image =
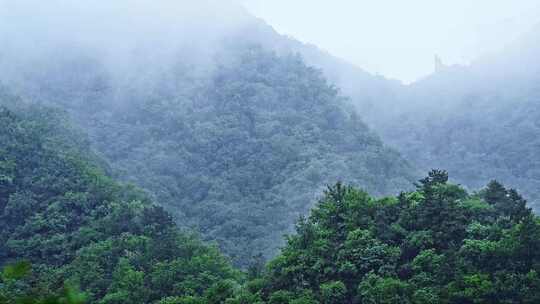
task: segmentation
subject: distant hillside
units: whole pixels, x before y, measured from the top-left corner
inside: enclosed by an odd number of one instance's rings
[[[400,110],[388,119],[374,120],[373,127],[380,132],[384,140],[395,147],[420,168],[425,169],[436,167],[447,168],[458,182],[472,189],[476,189],[493,177],[521,191],[536,209],[540,208],[540,136],[540,62],[536,56],[540,50],[539,31],[538,29],[501,53],[484,58],[466,67],[449,67],[408,87],[399,98],[394,100],[395,108]]]
[[[340,88],[355,106],[361,118],[390,145],[398,150],[419,169],[446,168],[451,172],[454,180],[471,189],[479,189],[492,178],[496,178],[507,184],[520,190],[535,208],[540,202],[540,160],[537,155],[540,143],[537,139],[540,102],[540,63],[536,57],[540,49],[539,26],[527,35],[507,48],[504,52],[479,59],[470,66],[449,66],[407,87],[398,82],[375,76],[323,52],[314,46],[305,45],[295,40],[280,36],[269,26],[261,22],[256,26],[250,26],[251,35],[279,50],[294,51],[301,53],[309,64],[321,68],[325,75]]]
[[[405,87],[400,81],[385,78],[379,75],[374,75],[323,50],[314,45],[303,43],[291,37],[281,35],[273,29],[271,25],[259,19],[251,19],[248,24],[240,28],[236,35],[245,39],[263,45],[267,48],[282,54],[295,53],[301,54],[307,64],[320,69],[326,78],[339,89],[341,93],[349,98],[352,104],[356,106],[362,119],[370,123],[374,120],[395,110],[393,104],[396,98],[400,96]]]
[[[449,66],[434,74],[408,86],[404,86],[398,82],[372,75],[355,66],[340,60],[312,46],[279,36],[267,25],[261,23],[251,27],[255,37],[263,37],[278,49],[300,52],[309,64],[321,68],[326,76],[339,87],[355,106],[361,118],[376,132],[380,134],[384,142],[397,149],[419,169],[423,171],[435,168],[445,168],[450,171],[454,180],[471,189],[478,189],[494,177],[508,185],[520,190],[536,210],[540,210],[540,161],[537,155],[540,147],[539,133],[540,84],[540,64],[537,55],[540,50],[540,25],[502,52],[481,58],[469,66]]]

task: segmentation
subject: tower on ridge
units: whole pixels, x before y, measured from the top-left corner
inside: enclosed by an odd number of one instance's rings
[[[434,66],[435,72],[439,72],[443,70],[445,67],[441,59],[438,55],[435,55],[434,58]]]

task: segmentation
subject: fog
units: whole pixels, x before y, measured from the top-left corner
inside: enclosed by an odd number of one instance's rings
[[[115,77],[124,77],[127,70],[136,70],[143,67],[147,73],[166,67],[174,61],[183,60],[196,64],[209,59],[216,48],[214,44],[221,40],[225,34],[233,31],[242,25],[246,17],[245,11],[231,2],[207,0],[203,1],[182,1],[168,0],[156,1],[134,0],[104,1],[81,1],[59,0],[46,1],[32,0],[15,1],[11,0],[0,0],[0,62],[4,71],[3,76],[12,78],[21,73],[30,66],[30,73],[36,74],[43,65],[53,65],[60,61],[64,61],[72,55],[77,56],[83,54],[103,63]]]
[[[92,44],[102,43],[112,46],[118,46],[126,41],[133,40],[138,41],[167,36],[172,44],[176,41],[194,42],[191,36],[169,36],[178,34],[183,35],[191,35],[214,32],[220,29],[225,30],[239,24],[244,14],[240,7],[233,5],[231,1],[220,1],[208,0],[198,1],[166,0],[156,1],[134,0],[104,1],[81,1],[59,0],[46,1],[30,0],[17,1],[9,0],[1,0],[0,5],[0,15],[2,34],[7,38],[16,39],[9,42],[13,43],[19,40],[50,44],[59,41],[69,41]]]
[[[335,2],[319,1],[206,0],[202,1],[174,0],[148,1],[143,0],[87,1],[53,0],[49,1],[27,0],[0,0],[0,42],[2,46],[0,57],[11,64],[21,61],[27,62],[34,56],[54,56],[61,45],[62,50],[77,48],[102,52],[103,58],[115,64],[114,71],[121,71],[120,64],[131,66],[134,57],[143,54],[153,67],[169,61],[187,49],[196,50],[199,59],[211,57],[210,53],[216,48],[214,44],[227,33],[234,32],[250,21],[250,14],[260,17],[281,33],[307,43],[311,43],[370,72],[409,83],[433,72],[433,55],[439,55],[445,64],[467,64],[484,55],[501,49],[540,22],[540,9],[535,0],[509,1],[427,1],[417,0],[404,2],[384,1],[355,1],[343,0]]]
[[[280,33],[292,36],[302,41],[312,43],[373,73],[378,73],[391,78],[396,78],[408,83],[433,72],[433,59],[435,54],[439,55],[446,64],[465,64],[487,53],[499,50],[528,30],[536,23],[540,22],[540,7],[537,0],[457,0],[453,1],[439,0],[411,0],[405,1],[385,0],[381,1],[351,0],[325,1],[299,0],[292,1],[282,0],[244,0],[246,7],[254,14],[264,19],[275,27]]]

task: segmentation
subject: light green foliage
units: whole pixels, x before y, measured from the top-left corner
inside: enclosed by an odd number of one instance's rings
[[[291,302],[293,298],[293,293],[288,291],[280,290],[271,294],[268,301],[268,304],[286,304]]]
[[[1,277],[4,281],[17,280],[18,280],[28,275],[31,269],[31,264],[28,262],[23,261],[12,264],[6,265],[3,270],[2,273]]]
[[[389,277],[381,277],[371,272],[361,282],[358,287],[358,293],[362,303],[371,304],[402,304],[411,303],[408,296],[409,290],[407,283],[403,282],[398,279]]]
[[[338,281],[331,282],[325,283],[320,286],[321,303],[328,304],[337,304],[342,303],[346,300],[347,292],[346,288],[345,283]]]

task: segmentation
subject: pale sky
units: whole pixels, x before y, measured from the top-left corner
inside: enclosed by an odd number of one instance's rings
[[[487,52],[499,50],[540,21],[540,0],[241,0],[250,12],[265,20],[279,32],[291,36],[304,42],[312,43],[329,52],[371,72],[400,80],[409,83],[432,72],[433,68],[434,55],[438,54],[446,64],[465,64]]]

